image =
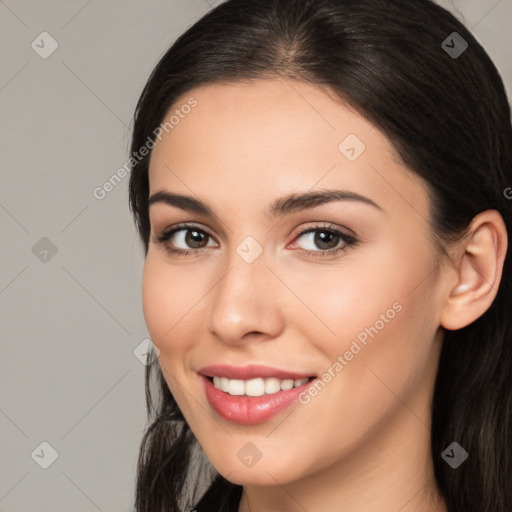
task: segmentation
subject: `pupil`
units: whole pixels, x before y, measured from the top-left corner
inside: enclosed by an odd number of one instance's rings
[[[199,243],[200,245],[201,240],[200,240],[203,236],[203,234],[196,230],[189,230],[186,239],[187,244],[193,247],[197,247],[193,245],[197,243]],[[199,238],[199,240],[196,239]]]
[[[316,237],[315,242],[319,242],[319,243],[321,247],[322,242],[323,244],[327,243],[328,245],[329,240],[325,240],[330,238],[332,242],[333,237],[335,239],[337,235],[333,233],[327,232],[318,232]]]

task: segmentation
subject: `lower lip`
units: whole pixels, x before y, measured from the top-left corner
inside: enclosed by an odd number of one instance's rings
[[[241,424],[254,425],[265,421],[277,415],[292,405],[297,402],[298,396],[310,386],[317,379],[314,379],[302,385],[286,391],[282,391],[272,394],[267,394],[256,397],[231,395],[216,388],[213,384],[207,377],[200,375],[203,381],[204,386],[207,398],[211,406],[220,416],[229,421]]]

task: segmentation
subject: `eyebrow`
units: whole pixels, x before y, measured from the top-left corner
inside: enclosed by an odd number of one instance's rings
[[[372,206],[382,211],[382,208],[370,199],[354,192],[343,190],[323,190],[311,192],[290,194],[290,195],[275,200],[265,212],[265,216],[271,220],[297,211],[308,210],[327,203],[338,201],[353,201]],[[211,216],[215,216],[213,209],[205,203],[191,196],[176,194],[165,191],[159,191],[150,196],[148,203],[148,207],[156,203],[161,203],[195,213]]]

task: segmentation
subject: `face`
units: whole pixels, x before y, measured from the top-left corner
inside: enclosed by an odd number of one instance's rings
[[[149,170],[151,239],[143,273],[143,309],[150,336],[160,352],[159,363],[172,394],[210,461],[221,474],[237,484],[286,484],[352,459],[370,446],[390,447],[392,426],[397,433],[404,424],[404,403],[415,412],[417,427],[424,430],[429,419],[429,399],[436,373],[440,347],[439,324],[443,279],[429,225],[429,201],[425,184],[399,163],[388,140],[374,126],[327,91],[308,84],[277,79],[246,84],[218,84],[197,88],[183,96],[172,108],[182,115],[154,147]],[[297,200],[304,194],[313,195],[307,200]],[[175,196],[189,196],[189,202]]]

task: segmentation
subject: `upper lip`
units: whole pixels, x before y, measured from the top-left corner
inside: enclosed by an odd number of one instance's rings
[[[246,366],[233,366],[225,364],[216,364],[203,367],[197,372],[203,375],[210,377],[225,377],[229,379],[236,379],[247,380],[260,377],[263,378],[276,378],[281,380],[288,379],[301,379],[315,376],[311,373],[305,373],[286,370],[268,366],[251,364]]]

